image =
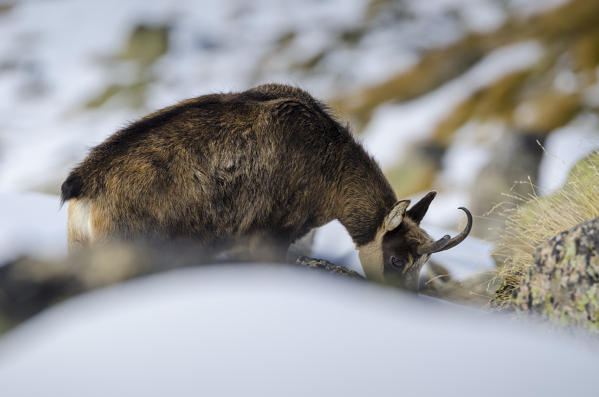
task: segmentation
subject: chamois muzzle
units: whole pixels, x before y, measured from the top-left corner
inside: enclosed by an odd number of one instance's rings
[[[464,211],[468,219],[467,224],[463,231],[456,236],[452,238],[448,235],[443,236],[442,238],[436,241],[428,243],[423,244],[418,247],[417,252],[419,255],[430,254],[442,251],[447,250],[454,247],[463,241],[469,234],[471,230],[473,221],[472,216],[468,209],[464,207],[460,207],[458,208]]]

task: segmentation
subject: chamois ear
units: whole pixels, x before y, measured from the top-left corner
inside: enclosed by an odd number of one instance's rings
[[[385,231],[388,232],[393,230],[398,227],[401,223],[406,213],[406,210],[410,203],[410,200],[401,200],[396,203],[385,219]]]
[[[424,197],[415,204],[407,212],[407,216],[409,217],[418,224],[422,221],[432,201],[436,197],[437,191],[432,191],[427,193]]]

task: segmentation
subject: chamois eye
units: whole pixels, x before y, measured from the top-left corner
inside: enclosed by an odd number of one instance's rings
[[[391,256],[390,260],[392,267],[393,267],[398,270],[402,270],[406,264],[406,262],[405,260],[396,258],[395,256]]]

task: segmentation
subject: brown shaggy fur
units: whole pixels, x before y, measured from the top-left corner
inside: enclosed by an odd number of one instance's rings
[[[243,240],[250,245],[255,242],[273,244],[284,247],[314,228],[338,218],[358,246],[370,242],[397,199],[377,164],[354,139],[347,129],[334,119],[325,106],[300,88],[269,83],[240,93],[204,95],[158,111],[117,132],[95,148],[70,174],[62,186],[62,201],[75,199],[89,202],[94,241],[106,238],[190,239],[212,247],[226,247]]]
[[[113,239],[174,240],[190,240],[210,257],[213,253],[225,250],[243,259],[282,261],[290,243],[312,230],[336,218],[345,226],[360,252],[360,259],[367,278],[417,289],[419,270],[432,253],[459,244],[469,233],[472,223],[471,214],[465,209],[469,222],[465,230],[453,239],[446,235],[435,243],[419,225],[436,193],[432,191],[407,211],[409,200],[399,201],[377,164],[354,139],[347,129],[337,122],[324,105],[299,88],[269,83],[244,92],[201,96],[158,111],[117,132],[95,148],[70,174],[62,186],[62,202],[69,200],[69,247]]]

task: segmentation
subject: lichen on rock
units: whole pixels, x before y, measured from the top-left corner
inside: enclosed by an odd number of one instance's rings
[[[314,269],[318,269],[332,274],[345,276],[356,279],[365,280],[363,276],[358,273],[343,266],[337,265],[328,261],[321,259],[316,259],[304,256],[299,256],[296,261],[296,264],[309,268]]]
[[[512,302],[518,313],[535,313],[557,324],[568,326],[576,325],[581,326],[595,333],[599,333],[599,257],[597,252],[599,248],[599,217],[580,224],[557,235],[538,247],[534,254],[534,263],[528,270],[522,283],[512,291]]]
[[[523,284],[524,280],[535,260],[535,249],[554,236],[568,229],[574,228],[585,222],[599,217],[599,186],[596,182],[599,175],[599,152],[594,152],[573,167],[564,186],[551,195],[539,197],[535,194],[519,196],[520,204],[514,209],[507,213],[506,227],[497,244],[494,255],[500,265],[498,272],[498,278],[503,282],[503,286],[498,289],[491,303],[493,307],[501,309],[513,307],[512,298],[512,293]]]

